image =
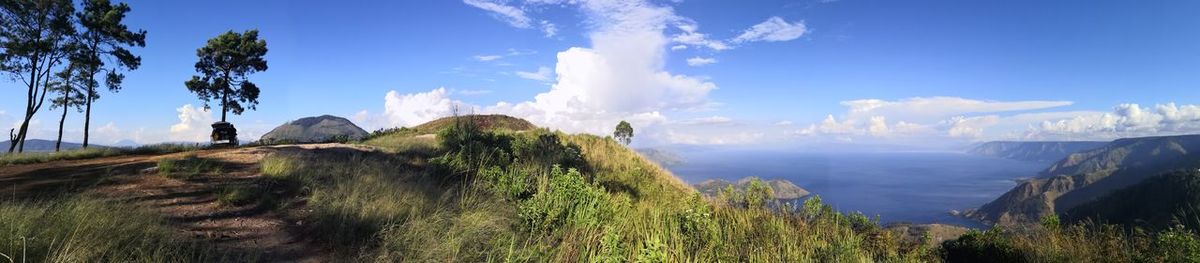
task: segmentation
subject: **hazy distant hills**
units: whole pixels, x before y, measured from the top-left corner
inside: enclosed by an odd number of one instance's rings
[[[26,139],[24,147],[24,152],[51,152],[55,151],[56,141],[51,140],[33,139]],[[61,150],[69,150],[82,148],[82,144],[77,143],[63,142]],[[7,152],[9,146],[10,148],[11,141],[0,142],[0,151]],[[91,145],[89,146],[102,147],[97,145]]]
[[[1098,148],[1069,155],[1041,172],[1037,178],[1023,182],[997,199],[973,211],[968,211],[967,216],[989,222],[1004,224],[1034,221],[1043,216],[1062,212],[1110,193],[1116,190],[1136,184],[1147,178],[1180,169],[1194,169],[1200,165],[1200,135],[1152,137],[1120,139]]]
[[[968,153],[978,155],[1026,161],[1048,163],[1060,160],[1071,154],[1101,147],[1110,142],[1092,141],[1037,142],[1001,141],[994,141],[981,144],[969,150]]]
[[[640,148],[634,150],[644,157],[664,167],[677,166],[686,163],[685,159],[677,153],[671,150],[660,148]]]
[[[354,140],[365,138],[369,134],[361,128],[345,118],[327,115],[312,117],[306,117],[289,122],[275,128],[261,137],[260,141],[269,142],[290,142],[303,143],[328,141],[339,137]]]
[[[720,191],[728,186],[732,186],[736,189],[741,190],[745,190],[752,177],[747,177],[741,179],[736,182],[732,182],[720,179],[715,179],[707,180],[693,186],[706,197],[716,197]],[[772,189],[776,199],[797,199],[810,195],[808,191],[786,180],[774,179],[776,180],[764,180]]]

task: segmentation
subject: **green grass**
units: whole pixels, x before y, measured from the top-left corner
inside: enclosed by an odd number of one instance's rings
[[[202,147],[195,145],[169,144],[156,144],[154,145],[147,145],[134,148],[123,148],[95,147],[46,153],[24,153],[0,154],[0,166],[10,165],[29,164],[40,163],[63,160],[74,160],[126,155],[149,154],[163,154],[196,150]]]
[[[157,161],[158,174],[162,176],[179,179],[189,179],[200,175],[209,174],[219,174],[224,166],[220,163],[211,159],[201,158],[190,154],[182,157],[162,158]]]
[[[154,212],[121,203],[84,197],[71,197],[63,199],[48,201],[7,201],[0,203],[0,261],[19,262],[207,262],[252,260],[252,258],[227,251],[218,251],[209,245],[181,240],[166,226],[166,222]]]
[[[707,200],[669,173],[610,139],[587,135],[572,135],[538,130],[527,132],[500,132],[470,135],[441,132],[437,141],[406,141],[397,137],[391,141],[426,145],[407,149],[434,149],[434,159],[426,159],[427,153],[400,150],[389,154],[360,154],[348,156],[298,155],[272,155],[263,160],[263,174],[297,186],[312,212],[304,216],[314,235],[322,238],[343,257],[364,261],[553,262],[618,262],[663,260],[668,262],[763,261],[803,262],[808,261],[936,261],[936,249],[902,242],[877,226],[864,227],[818,202],[812,212],[780,213],[763,207],[745,207]]]

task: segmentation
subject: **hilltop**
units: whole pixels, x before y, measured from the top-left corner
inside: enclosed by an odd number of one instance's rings
[[[349,140],[359,140],[367,137],[368,133],[347,119],[340,117],[328,115],[301,118],[286,123],[273,129],[261,137],[260,141],[269,143],[274,142],[285,142],[302,143],[321,142],[342,139],[342,141]]]
[[[52,140],[32,139],[25,140],[24,152],[51,152],[55,151],[55,146],[57,142]],[[77,143],[63,142],[61,146],[61,150],[73,150],[82,148],[82,144]],[[10,145],[12,141],[2,141],[0,145],[3,149],[7,149]],[[89,145],[89,147],[104,147],[98,145]]]
[[[1092,141],[994,141],[981,144],[969,150],[968,153],[978,155],[1026,161],[1045,163],[1051,163],[1062,159],[1072,154],[1101,147],[1110,142]]]
[[[745,191],[751,180],[758,179],[757,177],[745,177],[735,182],[731,182],[720,179],[711,179],[692,186],[705,196],[710,198],[718,196],[721,191],[731,186],[736,190]],[[767,184],[771,189],[775,199],[786,200],[793,200],[802,198],[807,196],[811,193],[787,180],[779,179],[763,180],[762,182]]]
[[[1021,183],[1000,197],[976,210],[967,212],[968,217],[994,223],[1005,224],[1024,222],[1036,222],[1040,217],[1061,213],[1081,204],[1103,196],[1115,190],[1136,184],[1147,178],[1174,170],[1196,168],[1200,162],[1200,135],[1170,136],[1119,139],[1098,148],[1073,154],[1056,162],[1041,172],[1038,177]]]

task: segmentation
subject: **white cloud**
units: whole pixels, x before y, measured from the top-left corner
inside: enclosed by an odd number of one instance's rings
[[[728,125],[733,123],[733,120],[731,118],[720,116],[713,116],[709,117],[697,118],[679,122],[679,124],[690,125]]]
[[[947,118],[967,114],[986,113],[1020,111],[1044,109],[1072,105],[1071,101],[989,101],[977,100],[955,97],[917,97],[900,100],[891,101],[875,99],[868,99],[845,101],[840,103],[848,109],[847,117],[863,120],[872,116],[885,116],[891,119],[925,122],[943,120]]]
[[[483,90],[456,90],[452,93],[454,94],[458,94],[466,96],[473,96],[484,95],[489,94],[493,92],[493,90],[481,89]]]
[[[517,7],[506,5],[498,1],[482,0],[464,0],[465,4],[491,12],[496,18],[506,22],[514,27],[523,28],[531,28],[531,20],[524,11]]]
[[[782,121],[780,121],[773,124],[776,126],[790,126],[794,124],[792,121],[784,120]]]
[[[673,51],[685,50],[689,47],[685,45],[676,45],[669,48]]]
[[[731,49],[732,47],[722,41],[710,39],[707,34],[699,33],[698,30],[698,26],[693,23],[681,22],[675,26],[682,32],[672,37],[672,41],[676,43],[705,47],[719,51]],[[671,48],[674,50],[675,46]]]
[[[202,107],[196,107],[190,104],[186,104],[177,109],[179,122],[171,126],[169,136],[170,140],[175,141],[198,142],[209,141],[211,133],[211,125],[214,121],[213,113]]]
[[[513,73],[521,78],[540,81],[550,81],[554,73],[547,67],[541,66],[535,71],[531,72],[523,71],[519,71]]]
[[[1111,112],[1086,114],[1082,114],[1071,118],[1055,120],[1045,120],[1029,128],[1023,137],[1034,139],[1105,140],[1128,137],[1183,134],[1200,132],[1200,105],[1176,105],[1175,103],[1159,104],[1152,108],[1130,103],[1117,105]]]
[[[802,36],[807,32],[807,27],[803,21],[790,22],[790,23],[779,17],[772,17],[761,23],[755,25],[746,30],[741,34],[730,41],[735,43],[739,43],[763,41],[773,42],[793,40]]]
[[[473,57],[479,61],[486,62],[496,60],[504,57],[500,55],[477,55]]]
[[[686,60],[686,61],[689,66],[702,66],[712,64],[717,62],[718,61],[714,58],[693,57]]]
[[[882,138],[919,138],[932,139],[943,137],[966,139],[983,139],[989,135],[988,130],[995,128],[1011,131],[1022,129],[1030,124],[1049,119],[1061,118],[1081,112],[1023,113],[1007,116],[996,115],[1002,113],[1047,109],[1070,105],[1070,101],[988,101],[951,97],[918,97],[892,101],[875,99],[852,100],[840,102],[848,109],[841,121],[829,114],[822,122],[812,124],[794,133],[809,136],[832,136],[840,138],[865,137]]]
[[[541,20],[541,28],[543,32],[543,36],[547,38],[550,38],[556,36],[558,29],[556,25],[547,21],[543,20],[542,22]]]
[[[446,88],[438,88],[427,92],[408,94],[401,94],[393,90],[388,92],[385,96],[385,108],[384,113],[385,123],[391,127],[409,127],[417,125],[442,117],[452,115],[456,108],[463,114],[474,112],[476,108],[460,101],[452,100]]]

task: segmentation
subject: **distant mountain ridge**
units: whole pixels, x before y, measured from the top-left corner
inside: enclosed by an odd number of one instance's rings
[[[1154,230],[1162,230],[1181,224],[1192,230],[1200,226],[1200,170],[1180,170],[1146,179],[1141,182],[1092,201],[1072,208],[1062,215],[1065,222],[1077,222],[1087,220],[1109,224],[1116,224],[1128,227],[1137,227]]]
[[[1069,155],[1041,172],[1038,177],[1021,183],[1000,197],[976,210],[968,211],[966,216],[991,223],[1006,224],[1036,221],[1043,216],[1059,213],[1108,194],[1115,190],[1136,184],[1147,178],[1175,170],[1200,168],[1200,135],[1150,137],[1119,139],[1099,148]]]
[[[55,151],[56,141],[52,140],[34,139],[26,139],[24,147],[24,152],[51,152]],[[82,144],[67,142],[63,142],[62,145],[61,150],[70,150],[82,148]],[[6,151],[11,144],[11,141],[0,142],[1,151]],[[97,145],[88,145],[94,147],[104,147]]]
[[[967,151],[970,154],[1026,161],[1046,163],[1054,162],[1062,159],[1072,154],[1101,147],[1109,143],[1100,141],[994,141],[981,144]]]
[[[356,140],[364,138],[368,136],[367,132],[347,119],[340,117],[329,115],[324,115],[313,117],[306,117],[289,122],[275,128],[262,136],[260,140],[266,142],[294,142],[303,143],[327,141],[335,138],[342,137],[347,139]]]

